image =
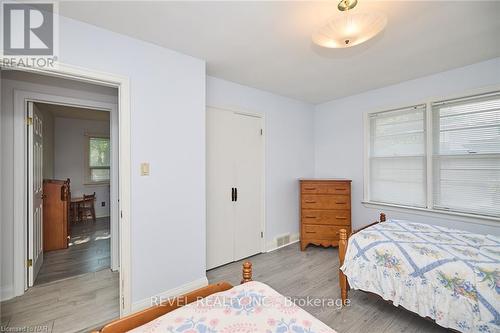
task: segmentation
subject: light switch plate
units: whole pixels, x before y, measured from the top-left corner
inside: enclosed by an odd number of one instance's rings
[[[150,167],[149,163],[145,162],[143,163],[141,163],[141,176],[149,176],[150,172]]]

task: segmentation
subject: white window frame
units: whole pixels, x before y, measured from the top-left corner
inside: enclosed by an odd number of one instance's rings
[[[432,103],[447,100],[471,97],[500,91],[500,86],[489,86],[463,93],[450,96],[429,98],[404,105],[376,110],[377,111],[365,112],[363,115],[363,123],[364,143],[363,160],[364,164],[363,173],[364,177],[363,186],[363,194],[364,198],[362,204],[368,208],[375,208],[386,207],[396,211],[405,212],[411,212],[426,216],[447,218],[454,217],[474,223],[485,223],[497,226],[500,221],[500,217],[442,210],[433,208],[433,152],[433,130]],[[373,201],[370,200],[370,115],[422,104],[425,104],[425,124],[426,138],[425,143],[426,165],[425,175],[426,177],[425,189],[427,206],[425,208]]]
[[[93,181],[91,178],[91,169],[89,163],[90,163],[89,159],[90,139],[93,138],[105,138],[110,140],[110,134],[105,134],[85,133],[84,156],[84,185],[109,185],[111,180],[103,181]],[[111,148],[111,140],[110,143],[110,160],[112,155]],[[110,176],[111,174],[111,164],[108,169],[110,170]],[[102,168],[105,169],[107,168]]]

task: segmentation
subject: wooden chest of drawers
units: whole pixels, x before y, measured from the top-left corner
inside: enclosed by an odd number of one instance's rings
[[[338,179],[300,179],[301,211],[301,216],[300,239],[301,249],[303,252],[308,244],[312,244],[326,246],[338,246],[339,236],[339,229],[346,228],[349,234],[351,230],[351,181]]]

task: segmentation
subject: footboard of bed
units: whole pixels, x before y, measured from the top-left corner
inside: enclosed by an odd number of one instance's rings
[[[340,268],[343,266],[347,250],[348,240],[349,237],[356,233],[373,225],[386,221],[386,216],[384,213],[380,213],[380,217],[379,221],[377,221],[359,229],[354,231],[348,236],[346,229],[340,229],[339,234],[339,245],[338,249],[339,263],[339,284],[342,303],[345,306],[347,303],[348,293],[349,287],[348,283],[347,278]]]
[[[218,292],[229,290],[234,286],[227,282],[220,282],[218,283],[209,285],[173,299],[166,300],[165,303],[156,305],[112,322],[103,327],[100,331],[95,331],[91,333],[123,333],[143,325],[157,318],[178,308]],[[252,263],[248,261],[243,264],[241,284],[252,281]]]
[[[120,333],[128,331],[143,325],[157,318],[178,308],[215,293],[231,289],[233,286],[227,282],[222,282],[204,287],[187,294],[168,301],[164,304],[160,304],[135,313],[112,322],[103,327],[100,331],[92,333]]]

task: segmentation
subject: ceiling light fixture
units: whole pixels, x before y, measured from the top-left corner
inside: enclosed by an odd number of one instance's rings
[[[382,31],[386,27],[387,19],[384,14],[376,12],[367,13],[361,12],[352,13],[352,9],[356,7],[358,0],[341,0],[337,7],[339,11],[344,13],[331,19],[322,27],[312,35],[313,42],[321,46],[329,48],[345,48],[360,44],[372,38]]]

